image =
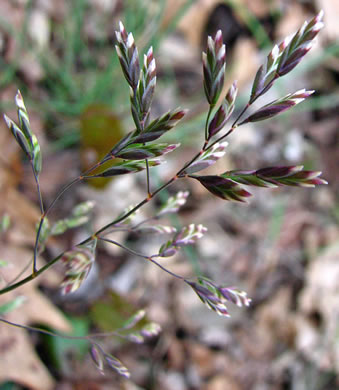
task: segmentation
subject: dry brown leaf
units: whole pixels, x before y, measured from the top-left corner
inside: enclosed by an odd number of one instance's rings
[[[288,345],[293,345],[295,334],[295,320],[290,308],[291,305],[292,291],[290,287],[281,287],[272,298],[271,298],[257,310],[256,315],[257,320],[256,327],[258,336],[259,334],[261,347],[265,354],[274,350],[275,346],[274,341],[278,340]]]
[[[215,354],[207,347],[203,345],[193,342],[187,344],[192,361],[200,377],[207,377],[213,374],[216,370],[215,360],[216,358]]]
[[[45,390],[52,388],[53,380],[36,353],[33,345],[26,332],[2,323],[0,325],[0,350],[1,354],[0,377],[0,382],[10,380],[21,383],[30,388]],[[45,278],[42,276],[23,286],[4,295],[0,296],[0,305],[10,301],[18,296],[24,296],[26,299],[22,305],[17,309],[5,315],[5,319],[24,325],[37,324],[43,324],[59,331],[69,331],[70,329],[68,322],[63,315],[36,287]],[[0,270],[3,278],[8,281],[12,280],[31,257],[31,251],[11,246],[2,248],[1,258],[9,264]]]
[[[53,388],[54,382],[48,371],[41,362],[38,356],[35,352],[30,339],[26,332],[0,323],[0,353],[1,357],[0,372],[0,382],[11,380],[21,384],[30,389],[35,389],[48,390]]]
[[[22,305],[18,311],[8,314],[8,318],[14,321],[22,324],[43,323],[60,330],[65,331],[69,330],[69,325],[65,318],[61,313],[36,287],[51,279],[48,275],[49,273],[53,274],[53,270],[49,270],[44,274],[17,289],[0,296],[0,305],[14,298],[19,295],[23,295],[27,298],[26,303]],[[6,261],[9,264],[5,267],[1,268],[1,275],[5,281],[12,281],[16,276],[32,257],[32,251],[8,245],[1,250],[1,259]],[[28,274],[32,271],[29,269]],[[40,265],[43,262],[39,261]]]

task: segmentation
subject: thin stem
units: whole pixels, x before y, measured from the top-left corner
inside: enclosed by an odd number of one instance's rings
[[[71,336],[46,330],[41,328],[33,327],[12,322],[13,321],[5,320],[4,318],[0,317],[0,322],[2,322],[15,327],[31,331],[37,332],[54,337],[60,337],[66,339],[74,340],[85,339],[89,339],[89,336]]]
[[[98,230],[94,235],[96,236],[101,233],[118,223],[122,221],[132,214],[149,201],[149,198],[147,197],[141,202],[132,209],[122,216],[117,218],[117,219],[107,224]],[[88,238],[81,242],[81,244],[84,244],[88,242],[91,238],[91,237]]]
[[[211,148],[215,143],[229,135],[235,128],[232,127],[226,134],[208,146],[205,140],[203,148],[169,180],[153,192],[148,195],[148,196],[132,209],[122,216],[107,224],[98,230],[93,236],[97,236],[116,224],[122,221],[139,209],[165,188],[171,184],[178,178],[183,177],[181,175],[185,170],[188,167],[200,156],[203,151]],[[40,221],[34,253],[35,256],[33,264],[33,273],[28,277],[0,291],[0,295],[12,290],[32,280],[43,272],[56,262],[62,257],[63,253],[54,259],[39,270],[35,269],[36,259],[37,247],[43,220],[49,211],[64,192],[77,182],[83,179],[83,176],[89,173],[101,165],[104,162],[99,162],[83,174],[64,187],[51,204],[46,210]],[[245,112],[249,105],[249,103],[234,122],[234,127],[241,116]],[[94,237],[91,236],[82,241],[79,245],[89,242]],[[149,259],[161,268],[163,267],[153,259]]]
[[[30,267],[33,259],[30,259],[29,261],[24,267],[10,282],[6,283],[6,287],[7,287],[16,282]]]
[[[174,277],[181,280],[185,279],[181,276],[169,270],[160,264],[155,260],[154,260],[153,256],[148,256],[139,253],[127,247],[122,244],[110,239],[104,238],[99,236],[98,239],[112,244],[117,246],[123,249],[129,253],[134,255],[145,259],[151,262],[156,265],[164,271]],[[154,255],[155,258],[157,256],[155,255]]]
[[[115,331],[98,333],[94,333],[87,336],[75,336],[67,335],[63,333],[58,333],[51,331],[46,330],[41,328],[24,325],[19,324],[5,319],[0,316],[0,322],[2,322],[15,327],[43,334],[53,337],[59,337],[70,340],[87,340],[92,343],[98,346],[102,349],[96,342],[91,339],[94,338],[102,338],[106,337],[115,336],[126,338],[125,336],[120,334],[119,331],[125,330],[122,328]]]
[[[4,287],[7,287],[16,282],[30,267],[33,260],[33,256],[32,258],[24,267],[10,282],[6,283],[6,286]],[[38,256],[39,256],[44,248],[40,248],[38,252]]]
[[[97,236],[116,224],[122,221],[139,209],[165,188],[172,184],[177,179],[181,177],[186,168],[190,166],[204,151],[209,149],[216,143],[225,138],[235,130],[238,121],[248,108],[258,97],[246,105],[234,122],[230,130],[225,134],[208,146],[206,139],[202,149],[169,180],[153,192],[148,194],[148,196],[132,209],[122,216],[107,224],[101,228],[93,235],[82,241],[79,245],[87,243],[95,236]],[[42,215],[37,234],[34,252],[33,271],[32,275],[12,285],[0,290],[0,295],[12,290],[32,280],[43,272],[56,262],[62,257],[63,253],[54,259],[39,270],[36,269],[36,259],[38,242],[44,218],[45,218],[48,212],[54,205],[61,195],[73,185],[83,179],[85,175],[89,173],[107,161],[102,161],[96,164],[82,175],[75,179],[65,187],[61,191],[47,209],[46,208],[45,214]],[[149,258],[150,260],[161,268],[164,268],[153,259]],[[181,279],[183,279],[177,275],[172,275]],[[209,115],[212,110],[210,106]],[[208,124],[208,118],[205,123]],[[205,131],[207,126],[206,124]],[[164,269],[168,272],[168,270]]]
[[[44,212],[43,210],[41,215],[38,229],[36,236],[34,248],[33,264],[32,275],[37,277],[37,270],[36,265],[38,250],[39,240],[43,224],[46,217],[49,212],[54,206],[58,199],[71,187],[75,184],[81,181],[87,175],[102,165],[106,161],[100,161],[95,164],[82,174],[63,187],[61,191],[57,195]],[[40,195],[40,190],[39,193]]]
[[[174,273],[175,272],[170,271],[163,266],[155,260],[154,259],[153,257],[150,257],[147,259],[164,271],[170,275],[178,279],[185,281],[185,278],[179,275]]]
[[[161,186],[138,204],[132,209],[122,216],[109,223],[98,230],[94,235],[96,236],[102,233],[106,230],[118,223],[122,221],[139,209],[145,204],[149,201],[162,190],[168,186],[177,179],[176,175],[173,177],[167,182]],[[91,238],[90,237],[87,239],[80,243],[84,244],[88,242]]]
[[[236,124],[235,126],[231,128],[223,135],[218,138],[209,145],[208,146],[205,150],[207,151],[208,150],[211,148],[217,143],[221,141],[230,135],[238,126]]]
[[[217,143],[229,136],[237,127],[241,126],[245,122],[241,122],[239,125],[238,123],[240,119],[252,104],[268,90],[271,86],[272,85],[268,85],[261,93],[252,100],[248,102],[234,121],[231,127],[224,135],[220,136],[217,140],[213,141],[210,145],[207,146],[206,141],[203,150],[208,150],[212,147]],[[280,77],[277,73],[273,81]],[[206,133],[206,126],[205,128],[205,135]],[[206,121],[206,125],[207,127],[207,123]]]
[[[103,237],[116,232],[125,232],[132,233],[133,229],[132,227],[124,227],[116,226],[118,227],[114,227],[110,230],[108,230],[101,234],[101,237]]]
[[[150,188],[150,175],[149,164],[148,159],[145,160],[146,166],[146,173],[147,189],[147,193],[148,197],[149,197],[151,193]]]
[[[79,182],[83,179],[82,175],[79,176],[71,181],[71,182],[64,186],[51,203],[46,209],[44,217],[46,217],[49,212],[54,206],[55,204],[64,193],[71,187],[75,184]]]
[[[0,290],[0,295],[2,295],[19,287],[31,281],[44,272],[53,265],[63,256],[65,252],[63,252],[60,254],[44,266],[38,270],[33,274],[32,272],[32,274],[16,283],[6,287],[4,289]]]
[[[145,124],[145,113],[143,112],[141,116],[141,118],[134,118],[134,115],[133,118],[137,129],[141,134],[144,130]],[[148,197],[151,193],[150,188],[150,177],[149,164],[148,159],[145,159],[146,171],[147,192]],[[139,105],[137,97],[137,87],[133,88],[133,99],[132,106],[134,106],[136,111],[139,111]],[[132,112],[133,114],[133,107],[131,107]]]
[[[241,117],[253,103],[256,100],[252,100],[254,101],[250,103],[247,103],[247,104],[240,113],[235,120],[232,125],[231,128],[234,128],[235,126],[238,122]]]
[[[130,227],[130,230],[133,230],[138,229],[138,228],[146,223],[157,220],[158,218],[159,220],[159,216],[157,215],[153,216],[148,218],[146,218],[138,223]]]
[[[238,127],[242,124],[242,123],[238,125],[237,124],[239,120],[242,116],[256,99],[254,99],[253,102],[247,104],[240,113],[235,120],[232,125],[230,129],[223,135],[218,138],[210,144],[204,148],[204,150],[208,150],[214,146],[217,143],[221,141],[227,137]]]
[[[94,237],[104,232],[111,227],[125,219],[139,209],[160,192],[174,182],[177,178],[183,177],[181,175],[185,170],[188,167],[200,156],[203,151],[211,148],[215,143],[228,136],[235,128],[233,126],[226,134],[208,146],[205,140],[203,148],[187,163],[169,180],[153,192],[148,195],[148,196],[132,209],[122,216],[107,224],[101,228],[93,235],[82,241],[79,245],[87,243]],[[62,256],[64,252],[58,256],[39,270],[34,268],[35,272],[31,275],[20,281],[12,285],[0,290],[0,295],[4,294],[21,286],[29,282],[42,273],[59,260]],[[83,176],[79,176],[65,187],[58,195],[45,212],[43,217],[45,218],[48,211],[52,208],[59,197],[75,183],[83,179]],[[168,273],[182,280],[183,278],[167,270],[153,259],[149,257],[149,260]],[[100,166],[102,162],[100,162],[83,174],[84,175],[90,172]],[[241,116],[245,112],[249,105],[249,103],[234,122],[234,126]],[[43,220],[39,223],[39,231],[41,231]],[[36,241],[36,248],[40,233],[38,234]],[[36,253],[37,249],[35,249],[35,257]]]
[[[104,233],[105,234],[100,236],[103,237],[106,235],[116,232],[120,231],[121,232],[133,232],[141,226],[148,222],[157,220],[160,217],[157,215],[145,219],[136,224],[129,227],[117,226],[112,228],[114,229],[107,231]]]
[[[58,333],[40,328],[24,325],[19,324],[5,319],[0,316],[0,322],[4,323],[8,325],[22,329],[47,335],[52,337],[56,337],[71,340],[86,340],[95,345],[104,353],[106,352],[103,349],[100,344],[93,340],[95,338],[103,338],[115,336],[125,339],[129,341],[128,335],[126,335],[119,333],[126,329],[122,328],[109,332],[103,332],[93,333],[89,335],[85,336],[73,336],[62,333]]]
[[[72,186],[76,183],[82,180],[82,176],[79,176],[68,184],[60,191],[56,197],[52,202],[42,214],[40,218],[40,220],[35,240],[34,250],[33,261],[33,265],[32,276],[36,275],[37,277],[37,270],[36,265],[38,249],[40,235],[44,221],[48,213],[53,207],[54,205],[61,196]]]
[[[31,159],[31,165],[34,177],[36,183],[39,200],[39,203],[41,214],[45,213],[44,212],[44,207],[43,203],[42,194],[41,192],[39,179],[34,168],[33,162]]]
[[[32,274],[33,276],[36,275],[37,271],[36,265],[38,249],[39,240],[42,228],[46,215],[44,212],[41,216],[37,232],[35,241],[33,259],[33,265]]]
[[[198,158],[199,158],[204,151],[204,149],[202,148],[189,162],[184,165],[184,167],[179,170],[176,174],[177,177],[181,177],[180,175]],[[205,147],[206,143],[206,141],[204,144]]]
[[[133,250],[114,240],[109,239],[101,236],[97,236],[98,240],[99,240],[110,243],[119,247],[131,254],[145,259],[148,260],[149,258],[148,256],[144,255]]]
[[[125,219],[139,209],[160,192],[171,184],[180,177],[181,173],[197,159],[202,154],[202,149],[187,163],[169,180],[157,189],[132,209],[122,216],[107,224],[101,228],[91,236],[81,242],[79,245],[82,245],[88,242],[111,227]],[[64,252],[47,264],[38,270],[34,267],[34,272],[29,276],[24,279],[1,290],[0,291],[0,295],[4,294],[21,286],[31,281],[53,265],[55,263],[63,256]],[[56,201],[70,186],[83,179],[83,176],[101,165],[101,162],[100,162],[70,183],[59,193],[57,197],[46,210],[41,219],[36,240],[35,257],[37,252],[37,247],[43,220],[46,216],[48,211],[53,207]],[[162,268],[162,266],[153,259],[149,258],[150,261]],[[176,278],[184,279],[180,276],[173,274]],[[169,270],[164,269],[168,273],[172,274]]]
[[[122,216],[109,223],[101,228],[96,232],[95,231],[95,235],[98,235],[102,233],[109,228],[122,221],[132,214],[153,198],[156,195],[171,184],[177,179],[181,177],[182,172],[188,167],[202,154],[203,150],[200,150],[189,162],[185,164],[183,168],[182,168],[169,180],[164,184],[157,189],[152,193],[149,194],[147,198],[146,198],[137,205],[132,209]],[[92,238],[90,237],[81,242],[81,244],[85,244],[86,243]]]
[[[64,187],[61,190],[57,195],[56,197],[48,207],[46,210],[45,214],[47,215],[47,214],[54,206],[57,201],[70,187],[84,179],[86,175],[87,175],[95,170],[109,160],[106,158],[96,163],[91,167],[69,183]],[[110,159],[114,158],[115,157],[111,156]]]
[[[36,239],[34,248],[33,265],[32,273],[35,274],[36,272],[36,262],[37,252],[38,242],[43,222],[45,213],[44,211],[44,207],[42,198],[42,194],[40,189],[40,185],[38,176],[34,168],[33,160],[31,160],[31,165],[34,177],[36,183],[39,201],[40,210],[41,212],[41,216],[38,230],[36,235]]]

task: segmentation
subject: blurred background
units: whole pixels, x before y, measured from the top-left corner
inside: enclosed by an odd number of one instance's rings
[[[189,288],[150,264],[114,246],[100,246],[96,262],[87,281],[79,291],[66,297],[58,289],[64,270],[59,264],[32,283],[0,298],[0,305],[23,296],[23,304],[8,315],[12,321],[78,336],[114,330],[134,311],[145,307],[148,319],[162,325],[161,334],[140,346],[113,337],[103,340],[106,349],[121,360],[131,370],[131,380],[123,380],[114,372],[98,373],[88,354],[89,342],[44,336],[0,324],[0,390],[142,389],[153,390],[333,390],[339,387],[339,89],[339,2],[335,0],[70,0],[0,0],[0,111],[15,120],[14,98],[18,87],[25,100],[33,129],[42,147],[43,159],[41,185],[45,203],[49,204],[61,188],[100,157],[125,134],[133,128],[129,105],[129,92],[114,49],[115,35],[119,19],[132,31],[141,56],[152,44],[157,66],[157,86],[152,111],[153,118],[177,106],[190,109],[186,120],[164,137],[168,142],[181,143],[181,148],[169,155],[167,164],[151,171],[151,187],[155,188],[179,169],[202,146],[207,107],[203,91],[201,53],[208,37],[221,28],[227,48],[226,87],[238,79],[239,92],[234,115],[239,113],[248,100],[254,76],[272,46],[294,32],[321,9],[325,11],[325,26],[311,51],[297,68],[278,82],[257,104],[263,104],[302,88],[316,91],[312,97],[288,112],[272,120],[243,126],[230,136],[226,156],[208,170],[211,174],[233,169],[255,169],[276,165],[304,165],[306,169],[321,170],[329,185],[310,189],[255,189],[249,205],[235,204],[211,197],[202,187],[191,181],[178,180],[142,211],[139,217],[148,217],[168,197],[180,190],[190,190],[190,197],[178,216],[174,216],[166,222],[179,228],[190,223],[203,223],[209,230],[198,244],[164,261],[166,267],[186,277],[204,274],[220,284],[236,286],[246,291],[253,301],[250,308],[230,307],[231,318],[221,318],[204,306]],[[36,224],[40,217],[34,180],[30,168],[2,120],[0,126],[0,219],[6,227],[0,237],[0,283],[4,283],[18,274],[31,258]],[[112,220],[131,204],[136,204],[145,197],[145,175],[141,173],[111,180],[80,184],[62,197],[51,214],[51,221],[67,217],[77,203],[92,199],[96,205],[88,223],[50,240],[42,258],[48,261]],[[139,252],[153,254],[166,239],[162,236],[119,233],[114,238]]]

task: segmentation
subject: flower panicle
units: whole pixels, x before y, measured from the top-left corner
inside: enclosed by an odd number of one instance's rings
[[[226,151],[226,147],[228,146],[228,142],[216,142],[212,147],[205,151],[192,163],[183,171],[183,174],[191,174],[205,169],[216,163],[217,161],[225,155]]]
[[[87,277],[93,264],[95,260],[95,252],[97,240],[93,240],[87,244],[83,245],[79,245],[73,249],[66,252],[62,256],[61,260],[64,264],[66,268],[65,275],[63,280],[61,284],[63,294],[67,294],[72,293],[79,289],[81,285]]]
[[[251,94],[249,102],[251,104],[260,96],[267,92],[278,78],[284,76],[296,67],[312,47],[314,40],[324,25],[322,21],[323,17],[323,11],[320,11],[313,19],[308,22],[305,22],[303,25],[295,34],[284,39],[279,45],[275,45],[271,52],[268,55],[265,62],[258,70],[253,83]]]
[[[186,280],[186,282],[194,291],[206,306],[210,309],[214,311],[221,316],[230,317],[230,314],[226,305],[228,301],[240,307],[245,306],[249,306],[251,302],[251,299],[247,297],[247,293],[236,288],[232,287],[227,287],[217,286],[215,283],[208,279],[203,277],[199,277],[196,281],[192,281]]]
[[[157,216],[161,216],[165,214],[168,214],[177,213],[181,207],[185,205],[186,202],[189,195],[189,191],[180,191],[173,196],[169,197],[165,203],[162,206],[157,213]]]
[[[225,172],[222,176],[244,185],[263,187],[291,186],[302,187],[314,187],[317,185],[326,185],[327,181],[319,176],[323,173],[320,171],[313,171],[303,170],[303,165],[297,166],[287,166],[269,167],[256,170],[249,170],[231,171]]]
[[[97,343],[93,342],[90,349],[90,355],[94,364],[101,374],[103,375],[105,374],[104,370],[105,364],[111,369],[117,372],[121,376],[127,379],[130,377],[130,373],[126,366],[118,359],[114,356],[105,352],[101,346]]]
[[[251,122],[255,122],[264,120],[269,119],[289,109],[302,102],[314,93],[314,90],[308,90],[302,89],[295,92],[296,93],[291,93],[283,97],[265,105],[250,115],[244,120],[239,124],[239,126],[246,123]]]
[[[16,140],[19,145],[31,162],[32,167],[35,174],[38,178],[42,168],[42,158],[40,146],[37,139],[36,135],[32,132],[28,114],[23,98],[19,89],[15,97],[15,101],[17,108],[17,114],[18,118],[19,126],[7,116],[4,114],[4,119],[8,128],[9,128]]]
[[[224,85],[224,79],[226,64],[226,47],[223,43],[223,38],[221,30],[218,30],[214,38],[209,35],[208,39],[206,52],[203,52],[202,60],[203,64],[204,83],[204,87],[206,98],[210,105],[214,105],[216,104]]]
[[[116,50],[121,66],[124,75],[128,83],[132,89],[136,88],[138,84],[140,76],[140,66],[137,47],[136,47],[133,35],[132,33],[127,33],[127,32],[122,22],[120,20],[119,25],[119,31],[115,31],[117,43],[116,46]]]
[[[222,130],[231,116],[233,112],[235,107],[235,103],[238,91],[237,83],[235,80],[227,92],[225,98],[209,123],[208,130],[207,141]]]
[[[198,239],[202,238],[204,234],[208,229],[201,224],[196,225],[191,223],[190,225],[182,228],[179,232],[175,234],[173,238],[161,246],[157,255],[157,257],[169,257],[174,255],[179,249],[181,247],[194,244]]]

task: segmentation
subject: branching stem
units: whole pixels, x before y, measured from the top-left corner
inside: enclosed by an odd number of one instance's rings
[[[48,263],[38,270],[37,269],[35,274],[33,274],[33,273],[27,277],[15,283],[0,290],[0,295],[2,295],[19,287],[31,281],[44,272],[58,261],[62,257],[65,252],[63,252],[60,254]]]
[[[174,182],[176,179],[184,177],[186,176],[181,174],[196,160],[200,157],[202,151],[208,150],[216,143],[225,138],[233,132],[236,127],[237,122],[251,104],[247,104],[234,122],[231,128],[225,134],[209,145],[205,140],[204,144],[201,150],[193,156],[193,158],[188,162],[168,181],[156,189],[153,193],[149,192],[146,198],[144,199],[132,209],[122,216],[107,224],[94,233],[94,237],[103,233],[113,226],[124,220],[147,203],[160,192]],[[56,202],[70,187],[79,182],[89,173],[101,166],[105,161],[100,161],[88,170],[64,187],[42,215],[40,221],[34,249],[33,270],[32,274],[26,278],[12,285],[0,290],[0,295],[16,288],[32,280],[51,266],[61,258],[62,254],[54,259],[39,270],[36,269],[36,260],[38,249],[38,244],[43,222],[47,214],[52,208]],[[85,244],[92,240],[93,236],[91,236],[82,241],[79,245]],[[148,259],[160,267],[163,267],[153,259]],[[208,118],[205,122],[208,123]],[[177,275],[176,277],[182,278]]]

